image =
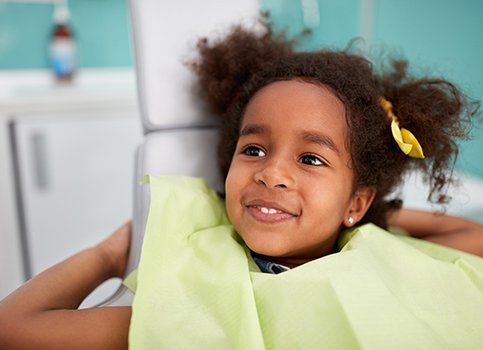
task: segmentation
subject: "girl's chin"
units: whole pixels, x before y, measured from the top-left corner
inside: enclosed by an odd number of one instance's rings
[[[289,256],[291,252],[290,248],[282,244],[277,244],[277,242],[271,241],[267,241],[263,242],[258,240],[256,241],[243,239],[250,250],[258,254],[268,256],[276,257],[280,257]]]

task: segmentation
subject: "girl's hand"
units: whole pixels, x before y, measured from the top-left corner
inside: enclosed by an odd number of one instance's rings
[[[132,226],[132,221],[127,222],[104,240],[94,247],[96,249],[101,253],[109,267],[110,277],[123,277],[126,268],[131,238]]]
[[[109,277],[122,277],[125,270],[129,249],[132,223],[128,222],[100,243],[84,250],[54,265],[35,276],[0,302],[0,349],[127,349],[131,307],[106,307],[78,309],[85,297]]]

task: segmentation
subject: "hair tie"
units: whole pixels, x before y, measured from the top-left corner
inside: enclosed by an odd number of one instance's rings
[[[415,136],[408,130],[404,128],[400,129],[398,120],[395,114],[394,116],[392,103],[387,100],[383,97],[380,97],[378,101],[387,114],[391,119],[391,129],[393,137],[397,143],[400,149],[407,155],[414,158],[425,158],[423,152],[422,148]]]

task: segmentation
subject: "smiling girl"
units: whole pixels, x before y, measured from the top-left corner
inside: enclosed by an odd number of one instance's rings
[[[374,197],[375,191],[370,188],[360,188],[353,193],[354,174],[350,166],[351,162],[349,152],[345,145],[347,135],[344,104],[326,86],[307,82],[299,78],[274,82],[260,89],[252,99],[246,109],[237,145],[226,180],[226,199],[228,216],[234,227],[252,251],[265,256],[276,257],[276,261],[290,267],[295,266],[328,254],[332,251],[339,232],[342,226],[352,226],[364,216]]]
[[[377,73],[366,58],[344,51],[295,52],[295,42],[273,33],[269,25],[265,23],[266,31],[260,34],[238,27],[213,44],[203,38],[198,45],[200,59],[190,65],[198,77],[202,93],[214,111],[224,118],[218,152],[221,170],[225,183],[226,213],[234,229],[249,249],[261,271],[279,273],[338,252],[337,242],[344,229],[371,222],[383,228],[393,225],[406,228],[411,235],[483,256],[482,226],[465,219],[401,209],[401,201],[393,194],[409,170],[418,169],[426,174],[430,185],[430,199],[444,204],[446,186],[451,183],[452,166],[457,152],[456,139],[465,137],[465,121],[477,112],[453,84],[441,79],[415,78],[408,75],[406,61],[394,61],[389,70]],[[123,277],[129,246],[130,225],[126,225],[100,244],[77,254],[40,274],[3,300],[0,306],[0,348],[5,349],[115,349],[126,348],[131,311],[130,306],[75,310],[90,291],[108,277]]]

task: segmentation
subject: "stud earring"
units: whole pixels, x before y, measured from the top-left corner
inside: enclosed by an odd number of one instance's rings
[[[351,226],[354,222],[354,218],[353,217],[349,217],[348,220],[348,222]]]

